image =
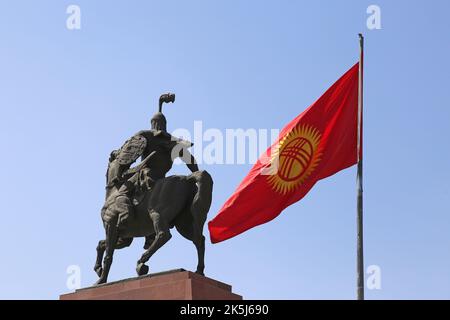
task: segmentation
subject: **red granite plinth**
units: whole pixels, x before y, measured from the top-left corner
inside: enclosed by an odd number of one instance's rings
[[[230,285],[181,269],[170,271],[117,281],[97,286],[80,289],[72,293],[60,295],[60,300],[242,300],[242,296],[232,293],[232,289]]]

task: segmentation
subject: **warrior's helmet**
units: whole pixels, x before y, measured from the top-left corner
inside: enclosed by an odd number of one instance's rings
[[[159,101],[159,111],[152,117],[151,122],[151,128],[155,130],[167,131],[167,122],[165,117],[162,112],[162,104],[165,103],[174,102],[175,100],[175,94],[171,93],[167,93],[160,96]]]

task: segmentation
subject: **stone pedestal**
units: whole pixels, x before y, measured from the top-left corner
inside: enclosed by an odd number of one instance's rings
[[[109,283],[97,286],[79,289],[72,293],[60,295],[60,300],[242,300],[242,296],[232,293],[231,286],[227,284],[181,269],[173,270]]]

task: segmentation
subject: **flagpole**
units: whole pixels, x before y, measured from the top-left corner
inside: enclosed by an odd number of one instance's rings
[[[360,46],[359,76],[358,89],[358,104],[357,147],[357,300],[364,300],[364,271],[363,248],[363,161],[361,156],[362,140],[363,105],[363,73],[364,51],[364,38],[362,34],[359,34]]]

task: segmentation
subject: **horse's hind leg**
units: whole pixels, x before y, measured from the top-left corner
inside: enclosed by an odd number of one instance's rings
[[[192,240],[197,249],[198,259],[198,263],[196,273],[204,276],[205,263],[204,265],[205,247],[205,238],[203,235],[203,230],[204,224],[206,220],[206,216],[207,212],[204,212],[201,208],[197,207],[195,201],[191,207],[192,221]]]
[[[204,275],[205,263],[204,265],[205,247],[205,238],[201,233],[200,236],[196,237],[196,239],[194,239],[194,243],[196,247],[198,256],[198,263],[196,271],[197,274]]]
[[[196,273],[203,275],[205,266],[204,264],[205,246],[205,239],[203,235],[198,233],[198,229],[194,233],[194,221],[190,220],[180,221],[176,226],[177,231],[185,238],[193,242],[197,250],[198,257],[198,261]],[[188,217],[191,217],[190,212]]]
[[[155,232],[155,236],[153,241],[138,261],[136,269],[138,275],[144,275],[148,273],[149,267],[145,264],[155,252],[167,242],[172,237],[167,223],[164,219],[162,219],[159,213],[153,210],[150,211],[150,216],[153,222]]]
[[[198,263],[196,271],[197,274],[204,275],[205,263],[204,265],[205,247],[205,238],[203,235],[203,226],[204,222],[200,221],[196,217],[194,214],[193,223],[193,229],[192,240],[195,246],[196,246],[198,257]]]
[[[211,203],[213,182],[211,176],[206,171],[196,172],[196,177],[198,184],[198,189],[194,197],[190,208],[190,212],[192,217],[192,240],[197,248],[198,258],[198,264],[196,273],[204,275],[205,238],[203,235],[203,229]]]

